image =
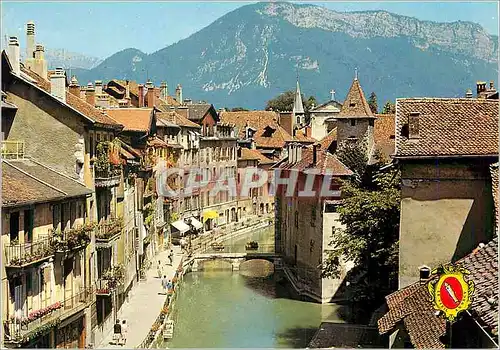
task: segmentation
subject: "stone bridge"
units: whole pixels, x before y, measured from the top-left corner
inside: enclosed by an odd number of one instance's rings
[[[252,252],[238,253],[203,253],[194,255],[191,261],[191,271],[195,272],[200,270],[199,264],[208,261],[220,260],[225,261],[231,263],[232,269],[234,271],[238,271],[240,268],[240,264],[246,261],[258,259],[268,261],[274,264],[275,270],[281,268],[281,256],[277,253]]]

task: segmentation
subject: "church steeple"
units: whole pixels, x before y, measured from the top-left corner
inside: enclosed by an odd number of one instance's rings
[[[297,125],[299,127],[303,125],[304,123],[304,111],[302,99],[299,82],[298,75],[298,71],[297,73],[297,77],[296,90],[294,99],[293,112],[293,124]]]

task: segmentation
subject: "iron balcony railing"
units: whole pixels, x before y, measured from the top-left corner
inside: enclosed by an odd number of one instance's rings
[[[22,141],[2,141],[1,144],[1,152],[2,158],[7,159],[20,159],[24,158],[25,152],[24,142]]]
[[[95,170],[95,187],[112,187],[117,185],[120,183],[121,175],[121,171],[120,167],[110,165],[109,169],[105,170]]]
[[[11,243],[5,247],[5,262],[7,267],[24,267],[51,257],[54,255],[55,249],[52,236],[46,236],[32,242],[24,243]]]
[[[62,301],[56,302],[38,310],[31,310],[24,316],[11,315],[5,322],[6,327],[4,329],[5,340],[10,341],[18,341],[22,339],[24,335],[34,332],[59,319],[61,320],[70,316],[75,313],[80,311],[87,307],[92,300],[94,294],[92,288],[81,288],[78,293],[76,293]]]

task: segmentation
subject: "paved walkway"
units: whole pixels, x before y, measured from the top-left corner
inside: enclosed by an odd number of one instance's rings
[[[96,347],[100,349],[135,348],[141,344],[149,332],[151,327],[156,320],[163,306],[166,297],[163,293],[161,285],[161,280],[157,276],[157,261],[159,260],[164,264],[163,273],[168,279],[172,279],[179,264],[182,258],[180,247],[172,246],[174,253],[174,260],[172,266],[168,265],[168,250],[160,253],[156,256],[151,268],[147,272],[147,280],[139,282],[136,286],[132,288],[128,302],[126,301],[119,312],[118,319],[122,320],[125,319],[128,325],[127,340],[124,346],[115,345],[113,341],[113,329],[106,335],[103,342]]]

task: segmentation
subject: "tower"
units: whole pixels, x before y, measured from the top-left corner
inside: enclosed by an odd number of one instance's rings
[[[293,109],[292,114],[292,130],[295,130],[297,128],[301,128],[305,123],[305,115],[300,88],[298,76],[298,73],[297,75],[296,92],[295,92]]]
[[[374,122],[376,118],[372,112],[366,99],[358,79],[358,74],[356,68],[355,76],[344,103],[340,112],[336,117],[337,121],[337,140],[339,144],[342,142],[360,142],[364,141],[365,137],[367,142],[366,147],[367,156],[370,157],[374,146],[374,140],[373,136]]]

